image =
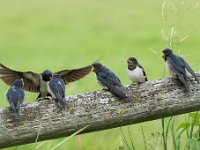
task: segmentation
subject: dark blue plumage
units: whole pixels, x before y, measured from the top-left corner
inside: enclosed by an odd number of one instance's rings
[[[93,70],[96,74],[97,79],[99,83],[103,88],[108,90],[112,93],[118,97],[124,99],[122,98],[126,98],[126,93],[125,89],[121,83],[121,82],[117,76],[110,70],[107,68],[103,66],[99,63],[94,63],[93,65],[92,63],[93,69]]]
[[[60,108],[63,108],[66,103],[65,94],[65,83],[62,78],[58,75],[54,75],[52,79],[49,81],[48,86],[48,90],[49,92],[53,97],[54,98],[58,101],[58,104]]]
[[[173,51],[170,49],[165,49],[162,51],[164,55],[163,56],[163,57],[166,62],[168,69],[169,72],[172,77],[175,78],[179,79],[184,86],[185,88],[188,92],[190,91],[187,81],[187,77],[186,70],[193,76],[198,83],[199,83],[199,81],[196,75],[192,69],[186,61],[182,58],[173,54]]]
[[[21,115],[21,110],[20,110],[22,102],[23,103],[25,95],[25,93],[23,89],[23,81],[22,79],[18,79],[14,81],[13,84],[9,90],[7,91],[6,96],[7,99],[11,107],[11,108],[14,112],[16,116],[17,117]]]

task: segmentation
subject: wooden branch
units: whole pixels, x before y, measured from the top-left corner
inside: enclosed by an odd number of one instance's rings
[[[191,93],[186,93],[183,87],[179,84],[173,82],[168,78],[155,81],[151,81],[138,85],[130,85],[127,89],[128,99],[124,100],[120,100],[114,97],[107,91],[95,91],[87,94],[75,95],[67,97],[67,104],[65,110],[59,110],[54,100],[45,100],[28,104],[24,104],[22,107],[22,113],[24,114],[21,118],[16,120],[11,113],[9,108],[1,109],[0,112],[0,148],[2,148],[35,142],[38,132],[40,133],[38,141],[46,140],[68,136],[79,130],[87,125],[90,125],[81,133],[85,133],[108,129],[141,122],[148,121],[165,117],[195,111],[200,109],[200,85],[191,80],[189,81],[190,85]],[[200,77],[199,73],[197,77]]]

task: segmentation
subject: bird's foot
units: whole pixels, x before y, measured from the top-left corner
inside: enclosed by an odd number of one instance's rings
[[[176,78],[171,78],[170,77],[169,82],[175,83],[178,83],[178,79]]]
[[[109,89],[105,88],[101,89],[104,91],[109,91]]]
[[[42,98],[44,97],[37,98],[36,101],[46,100],[50,100],[54,99],[50,96],[45,96],[47,97]]]
[[[52,96],[47,96],[43,99],[50,100],[54,99],[53,98]]]
[[[41,97],[39,98],[37,98],[36,101],[38,101],[38,102],[44,99]]]

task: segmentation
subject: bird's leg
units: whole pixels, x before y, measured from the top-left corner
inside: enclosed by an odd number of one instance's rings
[[[49,93],[46,94],[48,95],[44,98],[49,100],[53,99],[52,95]]]
[[[49,93],[47,93],[46,97],[43,98],[41,95],[41,93],[40,93],[37,98],[36,101],[40,101],[44,99],[51,100],[52,99],[52,95]]]
[[[109,91],[110,90],[106,87],[102,87],[104,88],[101,90],[105,91]]]
[[[14,109],[13,111],[12,107],[9,107],[9,111],[12,113],[14,113]]]
[[[42,99],[41,94],[40,92],[36,100],[37,101],[41,101]]]
[[[135,85],[139,83],[133,82],[132,81],[131,85]]]
[[[143,82],[139,82],[137,83],[138,87],[139,88],[142,83]]]
[[[172,77],[170,79],[171,82],[176,83],[178,82],[178,78]]]

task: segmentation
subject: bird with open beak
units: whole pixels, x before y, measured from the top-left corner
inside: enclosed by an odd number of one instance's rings
[[[181,81],[181,82],[184,86],[188,93],[189,92],[190,92],[189,86],[187,82],[187,77],[186,70],[193,76],[195,80],[199,83],[199,81],[196,75],[192,69],[189,65],[184,59],[180,57],[175,55],[172,50],[167,48],[167,49],[162,50],[162,56],[164,59],[166,63],[167,68],[168,68],[169,73],[173,79],[174,78],[175,78]]]
[[[122,85],[120,80],[119,79],[112,71],[101,64],[99,63],[94,63],[92,64],[93,70],[96,74],[96,76],[98,83],[102,86],[104,90],[108,90],[113,94],[118,97],[122,99],[126,98],[126,91],[123,85]]]
[[[9,102],[11,108],[14,112],[15,113],[15,117],[18,118],[21,114],[21,105],[23,102],[25,97],[25,93],[23,89],[24,83],[23,84],[23,79],[16,79],[13,83],[11,87],[9,89],[6,94],[7,101]]]
[[[147,77],[144,69],[138,62],[136,58],[132,57],[129,57],[127,61],[128,65],[128,68],[126,69],[128,76],[132,82],[138,83],[142,83],[146,81],[147,81]]]
[[[65,85],[71,82],[73,82],[82,78],[91,72],[92,68],[92,66],[90,65],[78,69],[64,70],[57,72],[53,74],[51,71],[47,70],[46,70],[40,74],[33,72],[29,71],[25,72],[17,71],[10,69],[2,64],[0,64],[0,77],[6,84],[11,85],[17,79],[23,79],[24,83],[24,90],[31,92],[39,93],[38,100],[46,98],[48,96],[52,96],[48,91],[48,83],[52,78],[54,74],[55,74],[59,75],[62,80],[64,81]]]

